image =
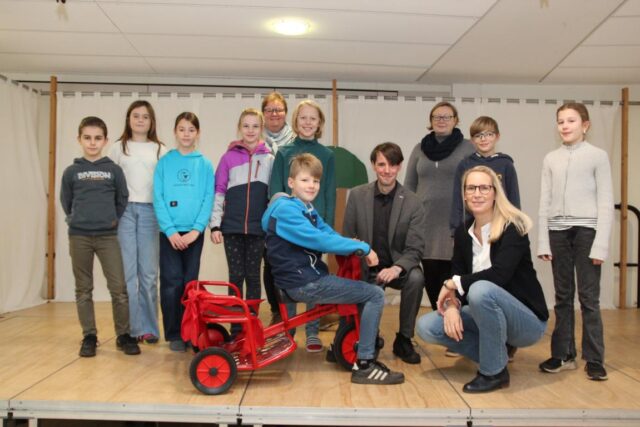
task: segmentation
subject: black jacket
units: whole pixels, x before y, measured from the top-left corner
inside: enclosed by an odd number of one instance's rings
[[[474,283],[480,280],[487,280],[503,288],[530,309],[541,321],[546,321],[549,316],[542,288],[538,280],[533,266],[528,235],[521,236],[513,224],[507,226],[499,240],[491,243],[490,252],[491,267],[480,272],[472,273],[473,252],[472,247],[472,239],[468,231],[474,219],[470,219],[465,225],[459,226],[456,230],[454,240],[454,252],[452,260],[452,273],[461,277],[462,287],[466,293]]]

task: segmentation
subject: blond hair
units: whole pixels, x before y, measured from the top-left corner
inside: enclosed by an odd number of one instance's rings
[[[313,155],[309,153],[303,153],[293,157],[290,162],[289,178],[295,179],[298,174],[302,172],[307,172],[314,178],[321,179],[323,170],[323,167],[321,161]]]
[[[300,110],[303,106],[309,106],[314,108],[318,111],[319,119],[318,127],[314,135],[316,139],[322,138],[323,129],[325,122],[325,117],[319,104],[314,101],[310,99],[305,99],[298,104],[295,108],[292,114],[292,129],[294,133],[299,134],[297,122]]]
[[[486,166],[476,166],[463,173],[461,193],[463,196],[463,203],[465,203],[464,198],[467,177],[474,172],[479,172],[488,175],[491,179],[495,194],[495,198],[491,223],[489,243],[492,243],[500,239],[503,232],[509,224],[513,224],[516,228],[519,234],[523,236],[529,232],[532,226],[532,221],[526,214],[514,206],[507,198],[502,185],[501,181],[493,170]]]
[[[240,132],[242,124],[242,120],[247,116],[257,116],[260,122],[260,127],[263,128],[264,126],[264,117],[261,111],[258,110],[254,108],[247,108],[242,111],[238,120],[237,127],[238,132]]]

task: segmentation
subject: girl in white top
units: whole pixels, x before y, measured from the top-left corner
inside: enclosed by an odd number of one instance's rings
[[[603,330],[599,303],[601,266],[607,255],[614,210],[612,183],[609,160],[606,152],[588,143],[584,138],[590,126],[588,111],[582,103],[566,103],[557,110],[557,128],[563,144],[545,157],[542,170],[539,215],[538,257],[546,261],[551,261],[554,280],[556,321],[551,341],[551,358],[538,365],[543,372],[553,373],[577,367],[575,359],[577,355],[574,333],[574,298],[577,276],[577,287],[582,315],[582,358],[586,360],[585,372],[590,380],[607,380],[607,374],[604,365],[604,351]]]
[[[110,158],[124,170],[130,197],[124,214],[120,220],[118,228],[118,237],[121,248],[130,309],[130,325],[131,335],[146,343],[157,343],[159,335],[157,307],[157,290],[159,247],[159,230],[153,206],[153,180],[155,168],[159,158],[167,152],[163,143],[157,138],[155,113],[148,101],[138,100],[132,103],[127,110],[124,129],[121,138],[111,147]]]

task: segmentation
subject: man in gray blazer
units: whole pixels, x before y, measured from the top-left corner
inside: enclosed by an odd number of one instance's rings
[[[362,279],[384,287],[390,287],[401,290],[399,329],[393,345],[393,353],[405,362],[413,364],[420,363],[420,356],[413,347],[411,339],[414,335],[415,324],[423,293],[424,277],[420,265],[423,249],[424,211],[421,200],[412,192],[402,186],[397,180],[404,157],[399,146],[388,141],[375,147],[369,157],[377,177],[377,181],[353,188],[350,192],[344,218],[343,235],[368,242],[379,257],[379,265],[370,269],[363,261],[362,266]]]

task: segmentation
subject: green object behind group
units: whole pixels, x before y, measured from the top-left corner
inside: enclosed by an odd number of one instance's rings
[[[329,146],[328,148],[334,152],[335,160],[335,168],[337,188],[345,188],[349,189],[362,184],[366,184],[368,181],[367,171],[365,166],[355,155],[344,148]]]

